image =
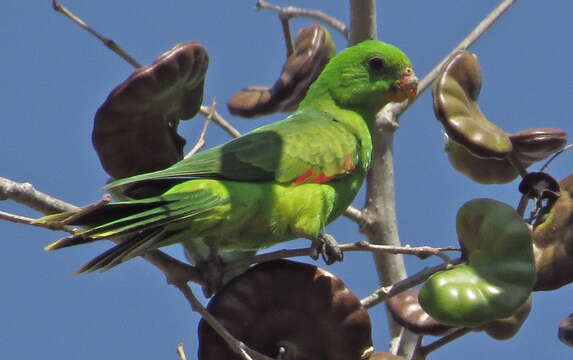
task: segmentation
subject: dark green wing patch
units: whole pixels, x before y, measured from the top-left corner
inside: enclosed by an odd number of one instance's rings
[[[296,113],[283,121],[264,126],[227,143],[197,154],[181,161],[166,169],[115,181],[105,187],[111,188],[123,185],[163,179],[186,179],[202,177],[240,181],[276,181],[280,183],[295,182],[302,175],[311,173],[306,182],[318,179],[322,182],[335,176],[351,172],[360,160],[359,140],[345,125],[338,122],[328,113],[316,111],[305,111]]]

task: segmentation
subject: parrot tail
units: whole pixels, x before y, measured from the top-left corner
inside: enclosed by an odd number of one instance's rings
[[[151,198],[107,204],[79,216],[74,212],[61,213],[40,218],[35,222],[52,223],[57,223],[61,225],[79,225],[87,228],[77,230],[74,234],[56,241],[46,246],[45,250],[50,251],[66,247],[83,244],[106,238],[116,238],[120,236],[128,236],[124,241],[100,255],[78,270],[78,273],[94,271],[98,269],[105,270],[131,258],[142,254],[147,250],[151,249],[173,235],[173,232],[166,232],[163,227],[167,224],[186,220],[211,211],[214,207],[228,203],[228,199],[218,197],[208,190],[198,190],[193,192],[167,194]]]

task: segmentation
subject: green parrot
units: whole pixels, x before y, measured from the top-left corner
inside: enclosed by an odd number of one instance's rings
[[[376,114],[386,103],[414,98],[417,90],[417,81],[408,58],[400,49],[382,42],[369,40],[346,49],[331,59],[323,71],[310,88],[295,112],[283,120],[257,129],[238,138],[182,160],[166,169],[117,180],[108,184],[105,189],[119,191],[131,199],[100,206],[91,211],[61,213],[40,218],[38,222],[83,226],[74,234],[48,245],[46,251],[122,236],[125,240],[80,268],[77,273],[105,270],[150,250],[180,242],[189,249],[201,243],[211,248],[227,250],[252,251],[297,238],[310,238],[315,249],[321,252],[327,264],[343,258],[334,238],[324,233],[325,226],[341,215],[354,199],[362,184],[371,161],[372,145],[371,135]]]

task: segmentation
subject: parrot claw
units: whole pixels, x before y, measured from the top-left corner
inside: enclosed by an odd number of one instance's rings
[[[320,254],[327,265],[329,265],[337,261],[343,261],[343,253],[340,249],[338,244],[335,238],[328,234],[321,234],[313,241],[312,250],[310,257],[315,260],[318,259],[318,254]]]

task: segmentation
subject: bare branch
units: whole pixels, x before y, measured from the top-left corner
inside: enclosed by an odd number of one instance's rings
[[[353,243],[347,243],[339,245],[340,250],[344,252],[363,251],[367,251],[375,253],[402,254],[409,255],[414,255],[422,259],[432,256],[438,256],[447,263],[452,263],[452,260],[444,253],[450,251],[460,251],[459,248],[452,247],[434,248],[426,246],[418,247],[403,246],[405,247],[396,246],[374,245],[364,241],[360,241]],[[265,262],[280,259],[313,255],[313,250],[310,246],[309,248],[287,249],[283,249],[271,252],[256,255],[252,257],[233,262],[227,265],[228,268],[243,267],[252,264]]]
[[[350,206],[345,210],[344,214],[345,216],[362,226],[362,224],[365,220],[364,216],[362,211],[351,206]]]
[[[142,65],[133,58],[112,40],[104,37],[96,31],[67,9],[57,0],[53,0],[53,9],[60,12],[86,30],[101,41],[112,51],[121,57],[136,69],[141,67]],[[232,126],[216,111],[211,114],[208,106],[202,105],[199,112],[206,117],[208,117],[225,131],[234,137],[240,136],[240,132],[238,131]]]
[[[444,64],[454,55],[459,51],[467,49],[472,45],[518,0],[502,0],[500,4],[485,17],[460,43],[429,72],[419,83],[418,90],[416,98],[420,96],[436,78],[440,72]],[[402,103],[394,103],[389,111],[394,114],[396,118],[408,108],[411,103],[404,102]]]
[[[350,0],[350,28],[349,35],[347,38],[349,41],[349,45],[353,45],[365,40],[373,39],[377,38],[376,4],[376,0]]]
[[[187,360],[184,348],[182,343],[181,343],[177,345],[176,352],[179,358],[179,360]]]
[[[452,332],[429,344],[424,346],[420,346],[417,351],[421,356],[424,359],[432,352],[471,332],[473,330],[469,328],[458,328]]]
[[[142,66],[133,58],[129,55],[112,40],[103,36],[96,31],[88,25],[82,20],[66,8],[57,0],[53,0],[52,5],[54,10],[61,13],[100,40],[105,46],[118,55],[134,67],[138,68]]]
[[[364,212],[366,220],[360,230],[368,236],[370,243],[396,246],[400,245],[396,218],[393,152],[394,133],[398,127],[398,118],[409,106],[408,102],[401,103],[391,103],[384,108],[377,117],[373,137],[374,148],[372,166],[368,174],[366,202]],[[449,55],[445,58],[419,83],[417,97],[426,90],[439,73],[444,63],[459,50],[468,48],[472,44],[513,4],[516,0],[503,0],[465,39],[456,46]],[[400,284],[400,280],[407,278],[402,256],[392,256],[382,253],[375,253],[374,257],[377,267],[379,277],[383,288],[395,284]],[[389,322],[393,336],[399,336],[399,326],[389,317]],[[399,355],[409,355],[410,349],[400,348]]]
[[[229,123],[215,110],[212,113],[209,106],[202,105],[200,109],[200,113],[204,116],[210,118],[215,123],[219,126],[230,135],[234,137],[238,137],[241,136],[240,132],[237,130]]]
[[[407,278],[385,287],[381,287],[371,294],[361,300],[362,305],[368,308],[372,307],[387,300],[387,299],[424,282],[432,275],[438,271],[445,270],[452,266],[461,262],[461,259],[455,259],[450,263],[446,263],[431,267],[426,268],[419,272]]]
[[[208,126],[211,121],[215,108],[216,103],[214,101],[213,104],[209,107],[210,109],[210,114],[207,116],[201,131],[198,139],[196,143],[193,147],[184,158],[188,158],[192,156],[196,153],[203,147],[204,147],[206,143],[205,138],[207,132]]]
[[[71,234],[75,233],[73,229],[65,226],[58,226],[56,227],[44,224],[36,223],[34,219],[5,212],[0,210],[0,219],[15,223],[25,224],[27,225],[50,229],[51,230],[60,230],[65,231]]]
[[[311,10],[298,8],[290,6],[288,7],[282,7],[275,5],[263,0],[258,0],[256,4],[257,10],[265,9],[278,12],[280,16],[287,18],[298,17],[315,19],[320,21],[340,32],[348,40],[348,33],[346,25],[338,20],[317,10]]]
[[[78,208],[75,206],[38,191],[29,183],[19,183],[0,176],[0,200],[11,200],[27,206],[44,214],[51,214],[60,212],[77,210]]]
[[[232,350],[241,356],[246,360],[274,360],[249,348],[243,343],[231,335],[220,323],[213,315],[208,312],[206,308],[202,305],[194,295],[186,282],[182,283],[174,284],[187,299],[193,311],[199,313],[204,320],[222,337]]]

